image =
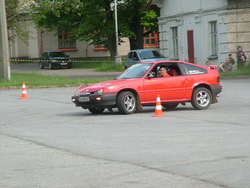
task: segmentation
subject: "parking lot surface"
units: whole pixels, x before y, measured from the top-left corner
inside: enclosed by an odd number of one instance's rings
[[[30,99],[21,100],[21,89],[5,90],[0,91],[1,116],[0,127],[0,187],[8,188],[17,187],[58,187],[97,188],[101,187],[108,188],[139,188],[164,188],[168,187],[185,188],[244,188],[249,187],[250,179],[250,141],[249,137],[250,133],[249,117],[250,111],[249,91],[250,79],[239,79],[237,80],[222,80],[223,90],[219,98],[219,103],[211,105],[208,110],[195,110],[189,103],[185,106],[180,105],[174,110],[163,110],[164,117],[152,117],[156,108],[148,107],[139,112],[129,115],[120,115],[117,110],[113,112],[106,111],[99,115],[93,115],[88,111],[74,106],[70,99],[76,89],[75,87],[61,88],[31,89],[26,85]]]
[[[94,78],[114,78],[120,74],[120,72],[96,72],[95,69],[79,69],[75,68],[69,69],[64,68],[62,69],[54,69],[50,70],[46,68],[42,69],[39,68],[38,62],[33,62],[35,63],[11,63],[10,66],[11,68],[11,72],[30,73],[35,73],[43,75],[52,76],[63,76],[68,77],[74,79]]]

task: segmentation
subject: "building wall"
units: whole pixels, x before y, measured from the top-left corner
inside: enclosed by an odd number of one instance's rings
[[[48,32],[48,31],[44,29],[43,30],[35,28],[34,24],[30,23],[29,27],[30,35],[29,42],[28,40],[28,45],[26,44],[21,40],[17,39],[15,43],[12,43],[10,48],[11,50],[11,57],[14,58],[37,58],[45,51],[52,51],[59,50],[58,36],[55,36],[55,32]],[[72,51],[65,51],[70,57],[75,58],[81,58],[96,57],[94,58],[103,57],[110,57],[110,55],[109,51],[99,50],[95,50],[95,47],[86,42],[76,42],[76,50]],[[121,56],[126,56],[130,48],[129,44],[129,40],[125,38],[126,39],[122,39],[126,42],[118,46],[119,54]]]
[[[160,42],[160,49],[163,54],[170,59],[173,57],[173,47],[171,27],[178,27],[178,40],[179,60],[188,60],[188,55],[187,30],[193,30],[194,34],[194,47],[195,63],[204,65],[207,58],[211,56],[211,43],[209,22],[213,21],[217,21],[218,57],[219,58],[211,60],[212,64],[219,64],[225,61],[229,53],[233,54],[234,58],[236,58],[236,49],[238,45],[242,46],[248,57],[250,50],[250,1],[248,0],[203,0],[153,0],[153,4],[155,4],[161,8],[160,15],[158,19],[159,29],[160,34],[159,38]]]
[[[160,16],[158,20],[160,36],[159,38],[160,42],[160,49],[163,54],[169,59],[173,58],[173,49],[172,34],[171,27],[178,27],[178,42],[179,60],[183,60],[188,61],[188,44],[187,33],[189,30],[193,30],[194,42],[194,56],[195,63],[204,65],[206,61],[212,54],[211,50],[210,33],[209,22],[213,21],[217,21],[218,51],[218,58],[211,60],[213,64],[218,64],[224,61],[227,56],[228,49],[227,42],[227,29],[226,18],[224,13],[228,3],[226,0],[221,1],[213,0],[188,0],[190,1],[182,0],[164,0],[160,1],[157,1],[157,5],[161,7],[161,12]]]

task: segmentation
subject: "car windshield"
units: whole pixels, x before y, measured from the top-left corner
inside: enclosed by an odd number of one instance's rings
[[[116,78],[119,79],[127,79],[136,78],[140,78],[145,75],[145,74],[152,65],[154,63],[149,63],[145,64],[136,64],[132,66],[127,69],[118,77]]]
[[[66,54],[62,52],[50,52],[50,56],[53,57],[66,57]]]
[[[141,59],[151,59],[164,58],[164,56],[157,51],[142,51],[140,52],[139,52]]]

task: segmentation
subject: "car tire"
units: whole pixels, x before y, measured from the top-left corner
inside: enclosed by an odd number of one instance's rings
[[[53,68],[52,63],[49,63],[49,69],[52,70]]]
[[[194,108],[199,110],[203,110],[208,108],[211,104],[212,100],[212,96],[210,91],[206,88],[202,87],[197,87],[199,88],[195,88],[193,92],[192,97],[191,103]]]
[[[136,99],[135,95],[131,92],[129,91],[125,91],[127,92],[123,92],[118,95],[117,102],[117,107],[120,113],[125,114],[131,114],[135,112],[136,108]]]
[[[100,114],[106,109],[104,108],[98,107],[100,108],[89,108],[88,110],[93,114]]]
[[[42,63],[43,62],[39,62],[39,65],[40,69],[44,69],[44,67]]]
[[[171,103],[169,104],[162,104],[162,106],[166,109],[174,109],[180,104],[178,103]]]

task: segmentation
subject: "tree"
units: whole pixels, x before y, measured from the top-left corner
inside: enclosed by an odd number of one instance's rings
[[[23,1],[17,0],[7,0],[6,2],[5,0],[6,14],[7,19],[8,39],[10,41],[15,41],[15,40],[17,36],[22,40],[27,43],[27,41],[29,37],[28,25],[27,20],[27,16],[30,11],[29,12],[29,7],[33,2],[34,1],[26,0],[21,0]]]
[[[116,52],[114,10],[112,7],[113,0],[61,0],[36,0],[37,5],[32,7],[35,13],[33,17],[36,24],[40,27],[46,28],[50,31],[57,31],[56,34],[65,33],[71,33],[69,40],[76,41],[87,41],[96,46],[102,45],[107,48],[110,52],[111,57],[114,57]],[[123,43],[122,38],[126,37],[130,38],[131,44],[131,49],[143,47],[143,29],[144,25],[156,25],[156,15],[153,11],[147,12],[146,10],[147,0],[126,0],[122,1],[118,1],[118,17],[119,39],[119,43]]]

